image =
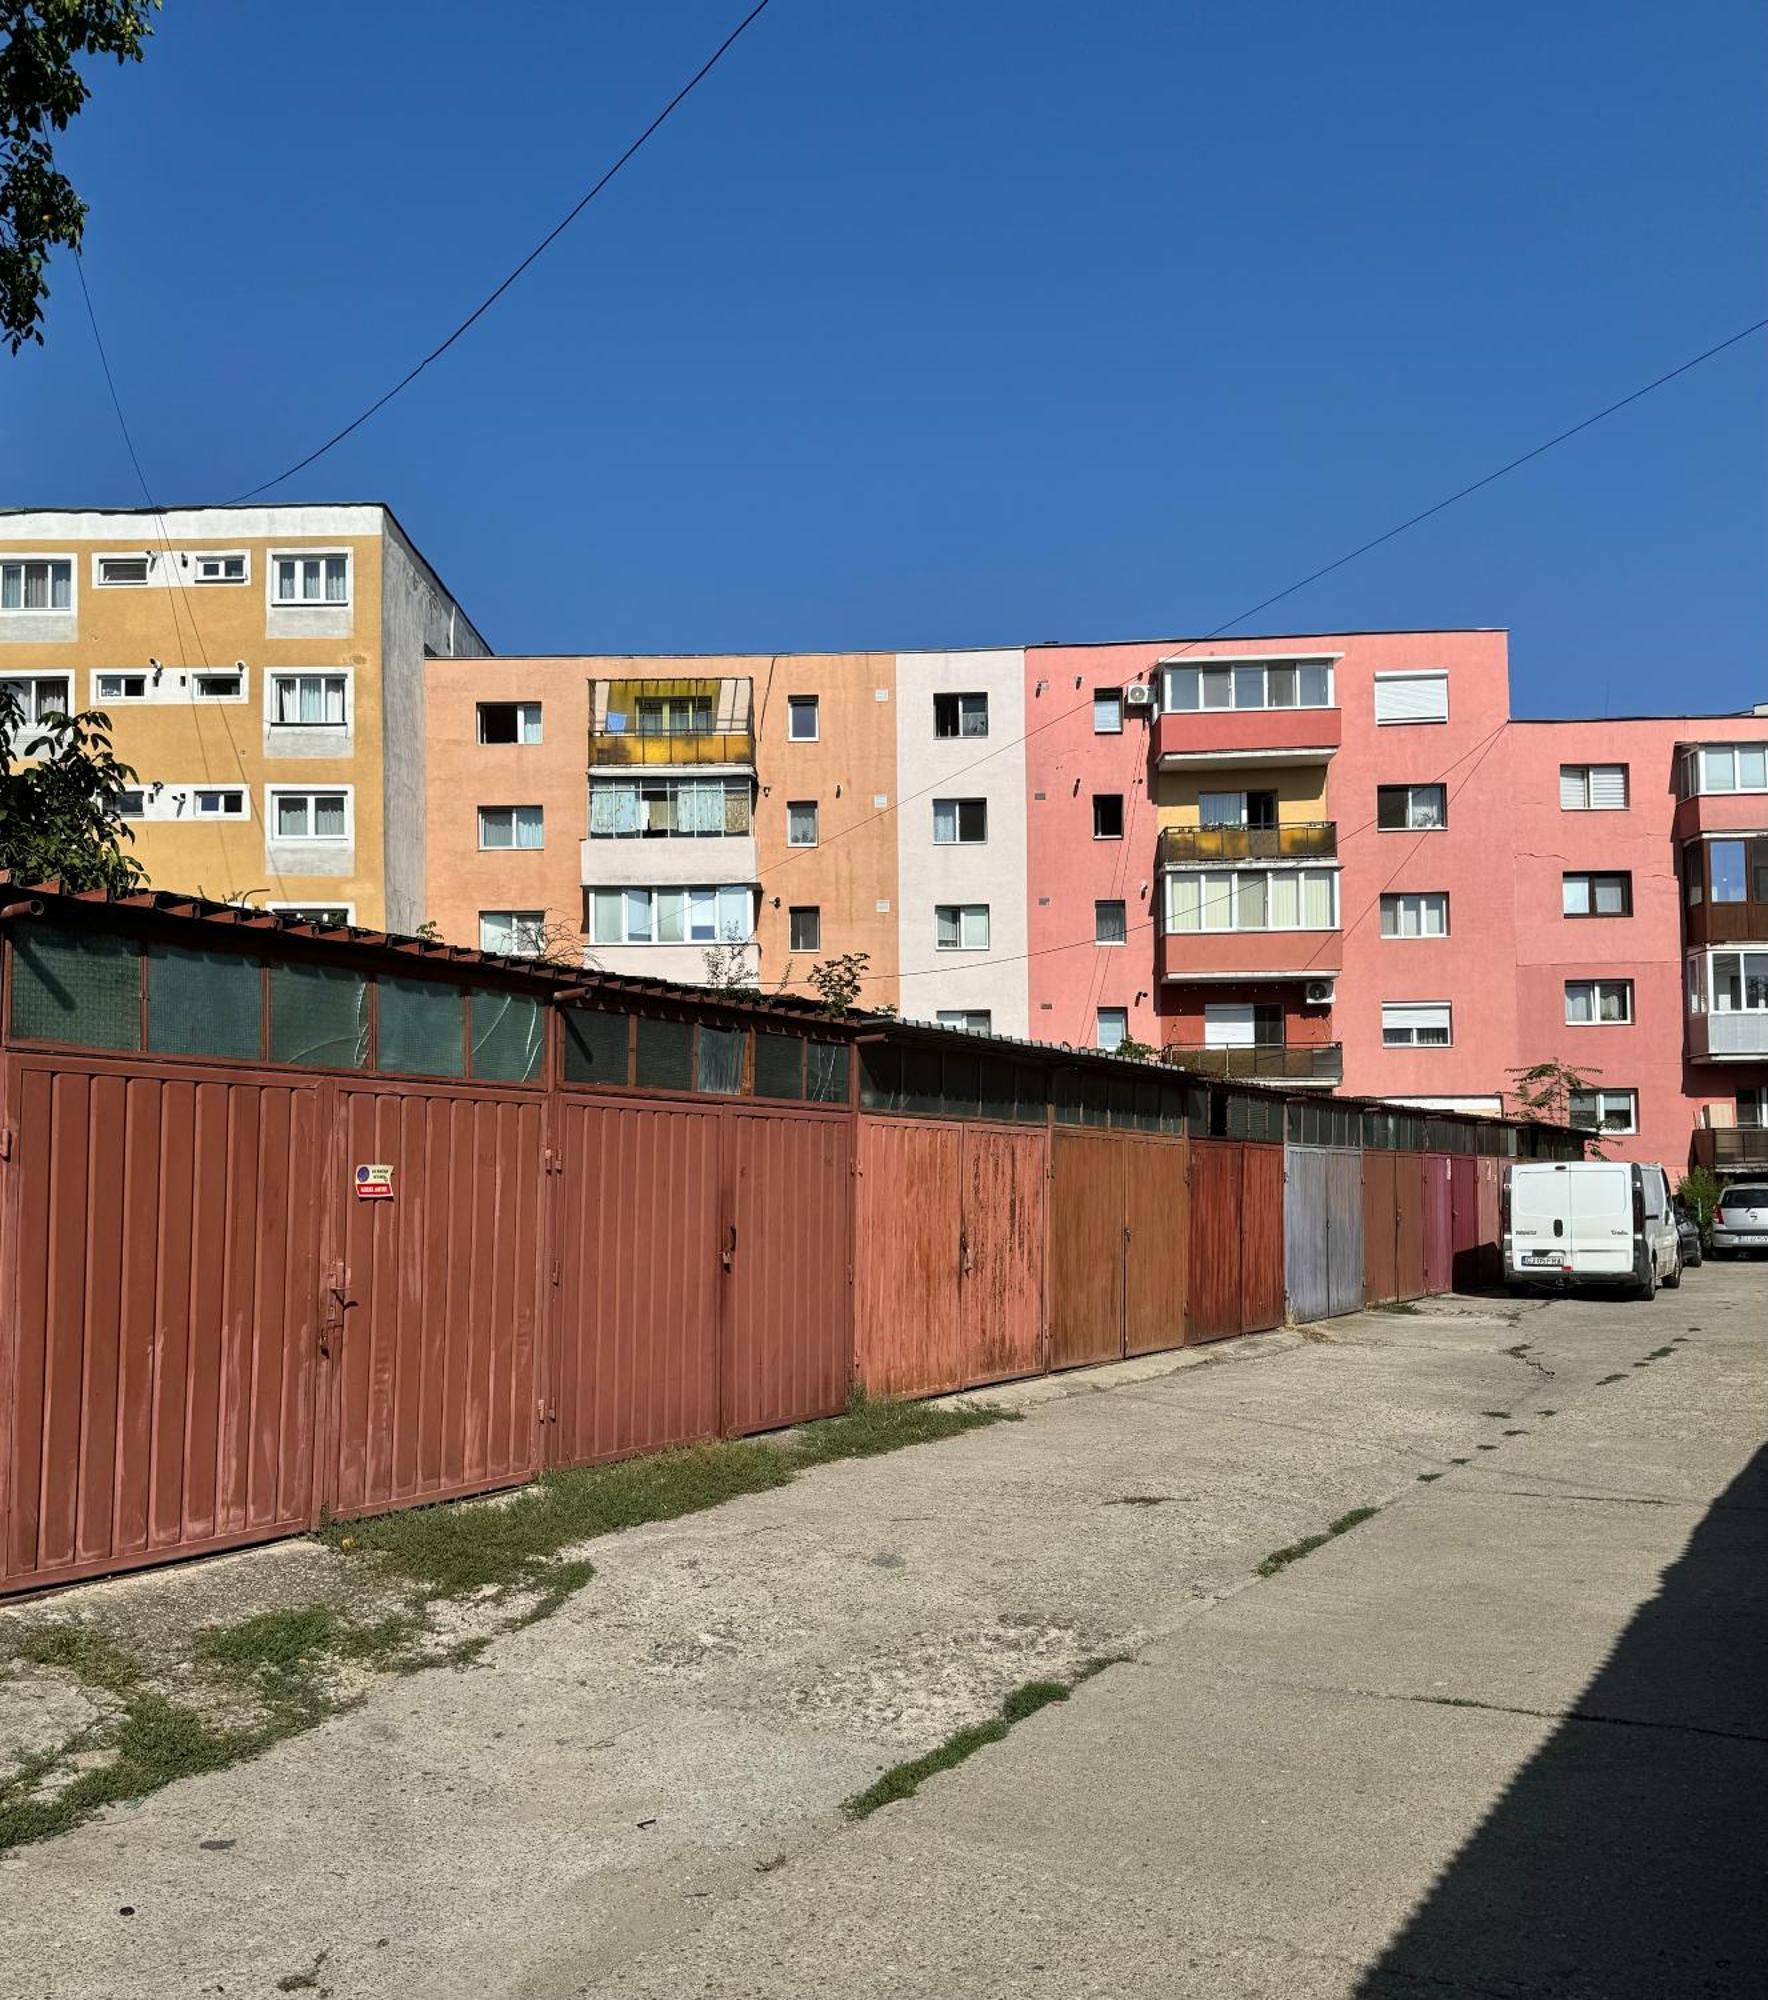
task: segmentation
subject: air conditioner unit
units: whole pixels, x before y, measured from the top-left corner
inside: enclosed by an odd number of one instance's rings
[[[1154,704],[1154,688],[1148,683],[1133,683],[1125,686],[1123,693],[1125,708],[1144,709],[1151,708]]]
[[[1330,979],[1316,979],[1306,982],[1304,993],[1305,1002],[1310,1005],[1320,1006],[1331,1005],[1334,995],[1334,981]]]

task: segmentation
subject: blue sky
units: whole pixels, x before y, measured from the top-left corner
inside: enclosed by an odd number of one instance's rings
[[[495,312],[383,415],[273,498],[386,498],[500,651],[884,649],[1195,634],[1211,627],[1761,314],[1764,23],[1751,0],[1564,0],[1467,8],[1159,0],[776,0],[717,73]],[[141,69],[106,68],[62,158],[93,207],[85,263],[146,472],[161,501],[225,500],[294,461],[397,378],[549,228],[742,14],[742,0],[530,0],[524,7],[317,0],[298,8],[171,0]],[[1737,707],[1764,698],[1764,344],[1762,336],[1260,619],[1246,630],[1508,625],[1519,714]],[[136,503],[69,264],[59,266],[43,351],[0,362],[0,503]]]

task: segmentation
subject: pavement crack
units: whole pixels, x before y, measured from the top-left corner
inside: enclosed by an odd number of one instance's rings
[[[1372,1698],[1421,1705],[1512,1715],[1524,1718],[1683,1735],[1692,1735],[1768,1746],[1768,1734],[1693,1723],[1659,1721],[1649,1718],[1609,1715],[1576,1707],[1553,1710],[1466,1698],[1375,1692]]]

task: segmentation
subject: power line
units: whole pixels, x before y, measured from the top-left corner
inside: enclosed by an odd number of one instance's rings
[[[503,278],[475,309],[389,389],[323,443],[283,471],[225,503],[231,505],[255,498],[310,466],[372,418],[448,351],[502,296],[606,188],[716,66],[771,2],[759,0],[694,74],[550,232]]]

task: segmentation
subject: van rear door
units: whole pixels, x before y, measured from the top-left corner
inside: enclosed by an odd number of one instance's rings
[[[1539,1164],[1519,1164],[1510,1169],[1510,1203],[1509,1250],[1512,1271],[1521,1276],[1533,1271],[1553,1275],[1569,1270],[1570,1227],[1569,1176],[1565,1168]]]
[[[1569,1172],[1571,1269],[1574,1276],[1625,1278],[1635,1270],[1634,1177],[1638,1169],[1623,1163],[1582,1163]]]

